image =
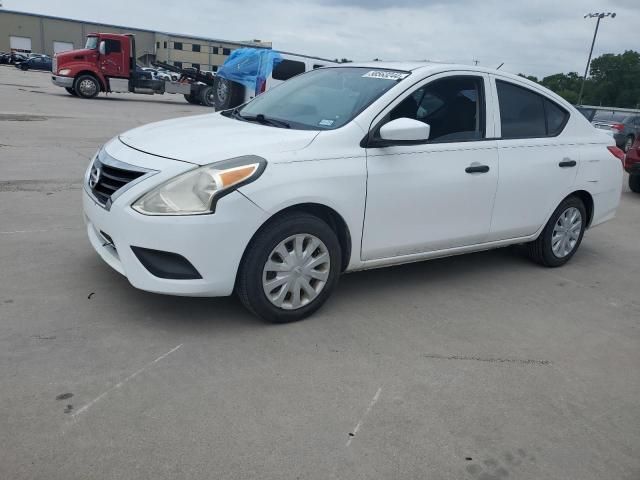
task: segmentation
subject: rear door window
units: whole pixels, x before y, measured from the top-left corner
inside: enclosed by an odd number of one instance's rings
[[[526,88],[507,82],[496,80],[498,94],[501,123],[502,139],[534,138],[556,136],[562,131],[569,117],[569,113],[554,102],[541,95]]]
[[[289,79],[297,75],[305,72],[305,65],[303,62],[295,61],[284,59],[278,65],[274,67],[272,74],[273,79],[278,80],[284,81]]]

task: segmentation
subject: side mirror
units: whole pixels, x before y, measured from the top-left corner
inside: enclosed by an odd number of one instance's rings
[[[99,51],[100,55],[105,55],[106,53],[106,43],[105,41],[101,41],[99,44]]]
[[[407,142],[424,141],[428,140],[430,133],[430,127],[428,124],[412,119],[403,117],[391,121],[382,126],[379,131],[380,138],[385,141],[392,142]]]

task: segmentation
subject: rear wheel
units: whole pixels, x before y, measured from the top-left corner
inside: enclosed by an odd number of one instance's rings
[[[65,87],[65,89],[69,94],[73,96],[77,96],[77,94],[73,88],[69,87]]]
[[[201,90],[200,95],[200,103],[204,106],[210,107],[214,107],[215,105],[214,99],[215,95],[215,90],[213,86],[207,86]]]
[[[634,175],[629,175],[629,187],[632,191],[636,193],[640,193],[640,174],[632,174]]]
[[[96,97],[100,91],[100,85],[97,79],[91,75],[81,75],[75,80],[73,88],[79,97],[87,99],[91,99]]]
[[[340,272],[341,252],[339,241],[333,229],[321,219],[305,213],[295,213],[275,220],[262,229],[248,246],[239,271],[236,286],[236,292],[241,301],[251,312],[268,321],[282,323],[300,320],[310,315],[320,308],[336,286]]]
[[[534,241],[527,244],[528,254],[535,262],[548,267],[558,267],[568,262],[577,250],[582,240],[587,220],[586,210],[582,200],[577,197],[571,196],[563,201],[554,212],[539,237]]]
[[[244,86],[236,82],[217,76],[214,81],[214,91],[213,100],[216,111],[221,110],[226,110],[237,106],[243,103],[244,99]]]
[[[184,97],[187,102],[191,104],[200,104],[200,101],[194,96],[190,94],[186,95],[185,93]]]

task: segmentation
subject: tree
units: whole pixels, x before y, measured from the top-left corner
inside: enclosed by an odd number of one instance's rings
[[[640,53],[630,50],[620,54],[605,54],[592,60],[590,67],[590,77],[585,81],[585,85],[582,103],[588,105],[598,105],[625,108],[640,108]],[[576,72],[560,73],[548,76],[539,81],[536,77],[519,74],[521,76],[537,82],[553,91],[572,103],[576,103],[582,81],[582,77]]]

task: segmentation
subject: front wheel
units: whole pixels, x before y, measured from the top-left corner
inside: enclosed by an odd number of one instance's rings
[[[77,94],[73,88],[69,87],[65,87],[65,89],[69,94],[73,96],[77,96]]]
[[[571,195],[561,203],[554,212],[539,237],[534,241],[527,244],[529,256],[536,262],[547,267],[558,267],[568,262],[577,250],[582,240],[586,226],[587,220],[586,210],[584,204],[580,198]]]
[[[73,88],[79,97],[86,99],[90,99],[95,98],[99,94],[100,90],[100,86],[98,80],[94,77],[90,75],[81,75],[75,80]]]
[[[629,187],[631,191],[636,193],[640,193],[640,174],[632,174],[630,175],[629,176]]]
[[[304,213],[295,213],[275,220],[262,229],[247,248],[245,256],[240,267],[236,284],[236,293],[244,305],[253,313],[266,320],[277,323],[284,323],[300,320],[310,315],[320,308],[330,295],[337,283],[341,268],[341,248],[335,232],[326,222],[314,216]]]

